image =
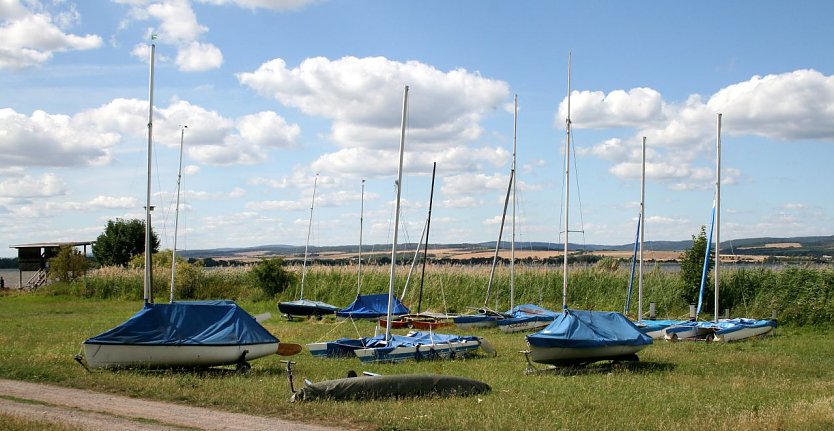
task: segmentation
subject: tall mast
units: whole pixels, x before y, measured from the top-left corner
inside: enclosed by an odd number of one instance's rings
[[[364,204],[364,197],[365,179],[363,179],[361,186],[361,194],[360,217],[360,226],[359,249],[359,254],[358,258],[359,260],[358,273],[357,292],[357,296],[359,296],[361,289],[361,274],[362,252],[363,230]]]
[[[420,288],[419,292],[417,313],[420,314],[421,310],[426,263],[427,261],[427,251],[429,244],[429,239],[430,225],[432,210],[433,198],[435,181],[436,167],[436,161],[433,165],[430,199],[427,218],[425,239],[424,254],[422,265]]]
[[[174,236],[172,252],[172,262],[171,281],[169,302],[172,303],[174,300],[175,278],[176,268],[176,261],[178,222],[180,197],[182,170],[183,147],[184,137],[184,130],[189,126],[183,125],[181,129],[181,137],[179,159],[179,164],[177,180],[176,207],[175,205],[175,221]]]
[[[503,208],[501,221],[500,223],[498,239],[496,243],[493,261],[489,278],[487,292],[484,303],[484,309],[488,309],[488,303],[493,285],[495,271],[497,263],[506,215],[514,177],[514,171],[511,170],[510,178]]]
[[[145,260],[144,283],[144,303],[153,303],[152,292],[152,263],[151,254],[152,250],[151,203],[151,170],[152,164],[153,106],[154,67],[155,47],[155,43],[152,42],[150,51],[149,72],[149,98],[148,121],[147,127],[148,131],[147,166],[147,179],[146,200],[145,213],[146,211],[145,224]],[[152,41],[156,39],[156,35],[152,35]]]
[[[569,53],[568,93],[567,102],[566,134],[565,151],[565,187],[564,202],[565,206],[564,229],[563,279],[563,310],[567,309],[568,266],[569,221],[569,206],[570,152],[571,130],[570,108],[571,76],[571,54]]]
[[[716,236],[715,259],[715,269],[714,273],[715,285],[715,301],[714,305],[715,313],[715,322],[719,321],[719,275],[720,253],[720,204],[721,164],[721,126],[722,114],[718,112],[717,119],[717,139],[716,149],[717,153],[716,162],[716,205],[715,224]]]
[[[399,151],[399,156],[398,175],[396,184],[397,192],[396,196],[395,215],[392,245],[391,262],[389,282],[389,289],[388,304],[386,318],[386,332],[385,336],[386,340],[390,340],[390,335],[394,293],[397,245],[400,209],[402,182],[402,172],[406,126],[408,93],[409,87],[405,85],[404,89],[402,115],[401,124],[401,133]]]
[[[314,182],[314,187],[311,201],[310,216],[308,226],[308,230],[305,245],[305,249],[303,261],[302,274],[301,284],[300,291],[300,300],[304,300],[304,287],[306,275],[306,270],[308,253],[308,249],[311,232],[316,191],[317,181],[319,175],[317,172]]]
[[[513,204],[512,209],[512,235],[511,248],[510,271],[510,309],[514,308],[515,282],[515,274],[514,270],[515,256],[516,226],[516,207],[517,203],[516,198],[516,179],[514,176],[511,180],[513,189],[512,190],[512,200]],[[516,172],[516,155],[517,131],[518,95],[516,94],[514,98],[514,120],[513,145],[512,172]]]
[[[643,289],[643,258],[645,223],[645,167],[646,145],[646,137],[642,137],[641,188],[640,213],[640,222],[639,232],[640,236],[639,241],[639,259],[638,282],[638,321],[642,321]]]

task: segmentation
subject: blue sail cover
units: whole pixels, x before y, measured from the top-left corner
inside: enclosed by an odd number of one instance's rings
[[[621,345],[636,346],[652,344],[652,339],[644,334],[628,319],[622,313],[612,312],[565,309],[555,320],[541,331],[527,336],[527,340],[531,346],[543,347],[576,348],[590,348]]]
[[[271,334],[249,314],[232,301],[190,301],[169,303],[148,303],[137,313],[124,323],[85,341],[85,344],[156,345],[210,345],[217,346],[277,343],[278,339]]]
[[[515,324],[531,322],[548,322],[552,321],[561,314],[548,309],[543,308],[533,304],[525,304],[516,306],[504,313],[507,317],[497,322],[499,326],[511,325]]]
[[[381,317],[387,315],[388,299],[388,294],[373,294],[369,295],[358,295],[354,302],[345,308],[335,313],[340,317],[348,317],[356,319],[361,319],[365,318],[370,319]],[[407,314],[411,311],[401,303],[397,298],[393,298],[393,302],[392,315],[397,316]]]

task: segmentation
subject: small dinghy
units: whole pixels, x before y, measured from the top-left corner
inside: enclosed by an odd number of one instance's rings
[[[88,368],[132,368],[206,367],[235,364],[244,371],[250,367],[247,361],[279,352],[279,340],[271,334],[249,314],[232,301],[187,301],[168,303],[147,303],[139,312],[122,324],[83,342],[84,359]]]
[[[530,347],[529,360],[539,363],[554,365],[573,365],[586,364],[606,360],[636,360],[636,353],[652,343],[652,339],[643,333],[621,313],[611,312],[567,309],[542,331],[526,336]]]
[[[504,314],[509,317],[496,321],[502,332],[509,333],[527,331],[545,327],[553,321],[559,314],[559,313],[541,307],[533,304],[518,305]]]
[[[337,400],[357,400],[427,396],[431,397],[464,396],[474,395],[489,392],[492,388],[487,384],[477,380],[462,377],[433,374],[407,374],[405,375],[373,376],[363,376],[324,381],[316,383],[306,383],[304,387],[293,394],[291,401],[305,401],[322,399]]]
[[[368,295],[357,295],[356,299],[347,307],[336,312],[336,317],[356,319],[376,319],[387,315],[388,301],[389,294],[370,294]],[[410,310],[395,297],[392,299],[393,305],[392,315],[396,316],[408,314]]]

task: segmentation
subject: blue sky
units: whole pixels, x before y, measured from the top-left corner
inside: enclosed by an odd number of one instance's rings
[[[792,3],[769,1],[696,2],[428,1],[182,0],[48,1],[0,0],[0,173],[0,256],[12,256],[12,244],[64,240],[94,240],[110,218],[144,218],[149,34],[157,33],[154,133],[154,225],[166,248],[171,248],[180,126],[186,124],[179,249],[305,243],[314,176],[319,175],[311,245],[358,244],[361,180],[366,179],[364,243],[390,242],[403,85],[410,85],[401,239],[416,241],[426,218],[432,161],[438,162],[431,242],[475,242],[495,240],[512,159],[513,95],[519,95],[517,239],[559,242],[569,51],[573,58],[571,103],[577,177],[573,186],[571,217],[574,242],[621,244],[633,241],[639,198],[639,149],[641,136],[647,136],[646,240],[688,240],[708,219],[713,199],[716,114],[722,111],[722,240],[759,236],[831,235],[834,224],[834,199],[828,189],[834,180],[834,58],[829,54],[834,42],[834,3],[823,1]]]

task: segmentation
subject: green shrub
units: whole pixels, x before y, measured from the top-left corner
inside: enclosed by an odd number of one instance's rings
[[[252,277],[254,278],[256,284],[267,297],[272,298],[284,291],[294,281],[294,276],[283,267],[283,260],[279,258],[265,259],[254,266],[251,270]]]

